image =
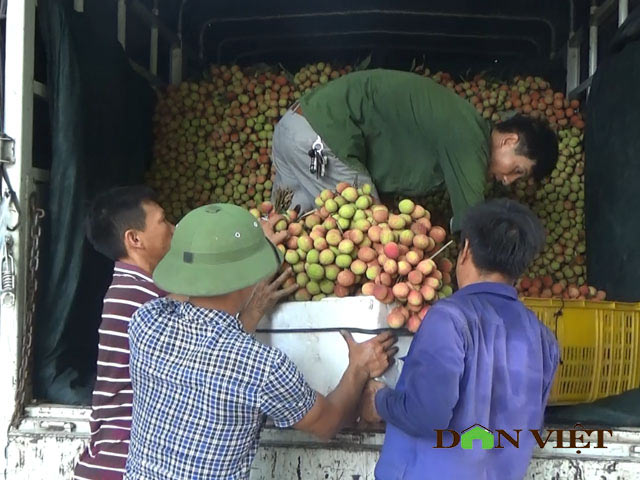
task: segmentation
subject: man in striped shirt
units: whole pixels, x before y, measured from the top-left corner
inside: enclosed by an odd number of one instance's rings
[[[81,480],[121,480],[124,473],[129,446],[132,412],[132,390],[129,369],[129,350],[128,325],[134,312],[146,302],[166,295],[154,283],[151,277],[153,270],[168,250],[175,227],[166,220],[163,209],[155,202],[153,192],[145,187],[121,187],[109,191],[97,197],[91,209],[87,234],[94,248],[115,261],[113,280],[105,296],[101,323],[99,329],[97,376],[92,398],[91,437],[88,447],[82,454],[75,469],[74,478]]]
[[[88,238],[96,250],[115,261],[113,280],[105,296],[101,323],[99,329],[99,345],[96,382],[92,398],[91,437],[89,445],[81,455],[74,472],[74,480],[119,480],[123,478],[129,448],[132,412],[132,389],[129,370],[129,348],[128,325],[133,314],[144,303],[166,295],[152,280],[152,272],[169,249],[174,227],[165,217],[164,211],[156,201],[154,192],[146,186],[117,187],[98,196],[91,209],[87,229]],[[258,319],[279,300],[293,293],[296,287],[279,288],[292,273],[287,271],[275,280],[268,279],[260,284],[252,301],[243,311],[243,317]],[[281,217],[275,215],[262,224],[263,231],[274,244],[285,241],[286,232],[274,233],[273,227]]]

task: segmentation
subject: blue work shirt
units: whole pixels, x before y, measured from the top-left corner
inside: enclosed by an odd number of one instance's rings
[[[545,407],[559,359],[557,342],[554,336],[518,298],[515,288],[502,283],[475,283],[461,289],[452,296],[440,301],[431,308],[414,338],[395,389],[385,388],[376,393],[375,403],[378,413],[387,423],[385,442],[375,472],[377,480],[414,480],[447,479],[500,480],[521,479],[525,476],[535,443],[535,438],[528,430],[542,428]],[[462,449],[460,445],[450,448],[437,448],[437,429],[449,429],[460,433],[478,423],[494,432],[500,428],[516,439],[514,429],[521,429],[518,449],[502,439],[500,448],[483,450],[477,440],[471,450]],[[453,434],[444,432],[443,446],[451,445]]]

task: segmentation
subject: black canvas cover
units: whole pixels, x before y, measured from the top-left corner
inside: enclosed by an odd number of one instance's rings
[[[93,250],[86,240],[84,225],[88,204],[97,192],[116,185],[143,183],[143,174],[151,158],[152,144],[151,122],[153,110],[154,94],[145,81],[133,72],[124,53],[113,32],[105,31],[103,18],[74,12],[69,3],[59,0],[40,0],[38,7],[39,21],[46,48],[49,106],[52,129],[52,154],[49,201],[46,206],[46,246],[43,250],[41,283],[35,330],[34,394],[36,398],[67,404],[89,404],[94,379],[102,298],[110,281],[112,263]]]
[[[640,10],[636,8],[619,30],[611,43],[611,56],[600,65],[593,79],[589,96],[585,138],[585,213],[587,244],[588,283],[606,290],[610,299],[636,302],[640,300],[640,183]]]

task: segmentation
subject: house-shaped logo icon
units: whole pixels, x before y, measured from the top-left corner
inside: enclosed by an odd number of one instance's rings
[[[494,436],[491,430],[479,424],[475,424],[463,431],[460,438],[461,440],[460,444],[463,449],[473,449],[473,440],[481,440],[481,447],[483,450],[494,449]]]

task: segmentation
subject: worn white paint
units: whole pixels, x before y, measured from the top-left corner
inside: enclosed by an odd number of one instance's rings
[[[252,467],[251,480],[374,480],[373,472],[384,436],[378,433],[348,433],[339,435],[336,440],[326,443],[321,443],[301,432],[266,429],[262,436],[262,443]],[[640,458],[629,453],[629,449],[640,442],[640,432],[617,432],[609,446],[608,453],[581,456],[573,452],[558,451],[554,449],[536,450],[525,480],[630,480],[640,478]],[[9,448],[9,470],[7,478],[14,480],[70,480],[75,460],[87,441],[88,435],[72,435],[59,433],[47,435],[13,435]]]
[[[259,449],[251,471],[250,480],[292,479],[292,480],[374,480],[373,473],[379,452],[368,450],[320,449],[273,447]]]
[[[67,480],[72,478],[73,470],[77,457],[86,443],[88,437],[83,438],[76,436],[53,435],[41,436],[21,435],[10,439],[8,451],[8,467],[6,479],[17,480]]]

